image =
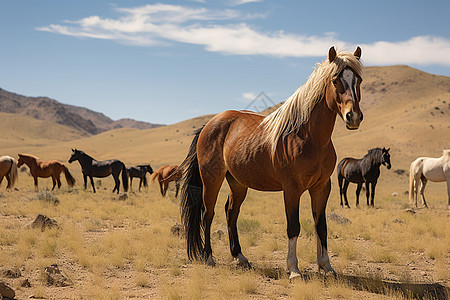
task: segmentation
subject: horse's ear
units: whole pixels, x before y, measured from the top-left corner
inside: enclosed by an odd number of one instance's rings
[[[336,51],[333,45],[329,50],[328,55],[329,62],[333,62],[335,59],[337,55]]]
[[[354,53],[352,54],[359,60],[361,57],[362,51],[360,47],[358,45]]]
[[[389,152],[390,148],[389,148],[385,151]]]
[[[74,152],[76,151],[72,148],[71,150]]]

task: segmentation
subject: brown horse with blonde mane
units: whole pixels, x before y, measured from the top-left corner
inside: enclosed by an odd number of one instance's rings
[[[187,239],[187,254],[190,259],[204,259],[208,265],[215,265],[211,247],[211,228],[216,200],[224,178],[228,182],[230,189],[225,208],[228,227],[231,254],[241,266],[251,266],[241,251],[236,224],[241,205],[249,188],[264,191],[283,191],[287,224],[288,247],[287,264],[291,279],[300,275],[296,251],[297,239],[300,231],[299,214],[299,198],[306,190],[310,194],[312,211],[317,237],[317,263],[320,270],[336,274],[330,263],[327,248],[327,228],[325,211],[331,187],[330,177],[336,165],[336,154],[331,138],[337,114],[343,119],[348,129],[357,129],[362,119],[362,113],[359,106],[363,67],[360,62],[361,50],[359,46],[354,53],[337,52],[331,46],[326,60],[317,66],[305,84],[298,89],[285,103],[270,115],[266,116],[246,111],[226,111],[215,116],[201,129],[197,131],[185,160],[181,166],[185,169],[182,188],[181,212]]]
[[[150,182],[153,183],[157,176],[158,178],[158,183],[159,181],[161,195],[164,197],[166,194],[168,189],[169,183],[169,182],[174,181],[175,181],[176,191],[175,197],[177,197],[179,190],[180,185],[179,182],[182,176],[182,173],[178,165],[164,165],[154,172],[150,178]]]
[[[12,189],[18,177],[18,172],[17,161],[13,158],[9,156],[3,156],[1,157],[0,158],[0,185],[2,182],[4,177],[6,177],[7,181],[7,185],[6,189]]]
[[[37,157],[32,155],[26,154],[18,154],[19,158],[17,167],[19,167],[25,164],[29,167],[31,175],[33,176],[35,189],[38,190],[38,177],[46,178],[51,177],[53,183],[52,192],[57,184],[59,189],[61,186],[60,175],[63,171],[67,182],[69,187],[73,187],[75,183],[75,179],[71,174],[68,169],[64,164],[60,162],[55,160],[49,161],[43,161]]]

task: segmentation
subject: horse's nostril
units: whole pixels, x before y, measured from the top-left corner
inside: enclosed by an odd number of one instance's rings
[[[363,113],[361,111],[360,116],[360,121],[363,121]]]
[[[352,113],[350,112],[349,111],[346,115],[346,119],[349,123],[351,121],[352,117]]]

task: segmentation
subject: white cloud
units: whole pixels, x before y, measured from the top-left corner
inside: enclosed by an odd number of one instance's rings
[[[254,99],[258,96],[255,93],[251,92],[245,92],[242,94],[242,98],[246,100],[256,100]]]
[[[242,21],[254,18],[265,18],[264,14],[247,15],[237,10],[215,10],[163,4],[155,4],[138,7],[116,9],[122,16],[115,19],[92,16],[76,21],[66,21],[64,25],[54,24],[38,28],[38,30],[77,37],[107,39],[127,44],[146,46],[168,44],[176,42],[203,46],[208,51],[232,55],[260,55],[278,57],[321,57],[325,56],[329,47],[334,44],[338,49],[354,49],[355,45],[351,43],[337,39],[334,33],[326,33],[321,36],[309,36],[280,32],[263,32]],[[390,64],[431,64],[450,65],[450,40],[444,38],[427,36],[417,36],[406,41],[396,42],[385,42],[381,41],[370,44],[362,45],[364,62],[371,65]],[[234,3],[254,2],[238,0]]]

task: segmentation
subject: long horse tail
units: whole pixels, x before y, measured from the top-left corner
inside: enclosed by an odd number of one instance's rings
[[[155,171],[150,177],[150,183],[153,183],[156,178],[159,174],[159,169]]]
[[[199,166],[197,156],[197,145],[198,139],[201,129],[197,131],[192,142],[187,156],[180,167],[184,169],[183,176],[183,182],[181,192],[181,218],[186,236],[187,246],[187,252],[189,260],[195,260],[203,258],[204,241],[202,237],[204,230],[203,213],[204,209],[202,196],[203,192],[203,185],[199,170]]]
[[[124,191],[127,192],[128,190],[129,183],[128,182],[128,174],[127,169],[124,163],[122,161],[122,178]]]
[[[11,158],[11,167],[9,173],[10,180],[7,186],[7,190],[8,189],[14,188],[13,187],[18,178],[18,172],[17,161],[13,158]]]
[[[144,174],[143,179],[143,183],[144,187],[148,187],[148,182],[147,181],[146,174]]]
[[[64,173],[67,183],[70,186],[68,187],[73,187],[75,184],[75,179],[71,174],[68,169],[67,166],[63,165],[63,169]]]
[[[414,203],[414,195],[415,181],[415,177],[414,170],[413,169],[415,165],[415,160],[410,166],[409,183],[409,197],[410,203]]]

